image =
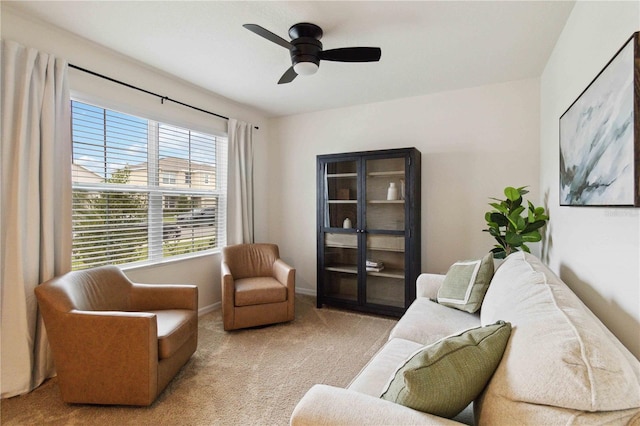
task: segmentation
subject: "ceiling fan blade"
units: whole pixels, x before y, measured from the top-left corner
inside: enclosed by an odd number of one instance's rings
[[[278,84],[284,84],[289,83],[294,80],[297,76],[298,75],[293,68],[294,67],[290,67],[282,76],[278,82]]]
[[[292,49],[293,45],[289,42],[277,35],[256,24],[244,24],[243,27],[268,40],[279,45],[288,49]]]
[[[320,59],[329,61],[352,62],[372,62],[379,61],[381,56],[381,49],[372,47],[353,47],[349,48],[342,48],[326,50],[320,52]]]

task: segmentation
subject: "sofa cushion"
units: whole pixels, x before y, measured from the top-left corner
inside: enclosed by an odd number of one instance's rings
[[[299,402],[293,411],[290,421],[290,426],[351,425],[375,425],[382,426],[405,425],[454,426],[460,426],[460,424],[453,421],[414,410],[407,407],[354,391],[316,383]]]
[[[157,318],[158,348],[158,355],[159,359],[164,359],[169,358],[189,340],[194,333],[197,333],[197,312],[192,310],[168,310],[148,311],[155,314]]]
[[[374,396],[378,398],[384,390],[390,379],[400,365],[414,353],[425,346],[421,344],[407,340],[397,338],[389,341],[383,346],[352,381],[348,387],[348,389]]]
[[[487,388],[483,404],[503,399],[589,411],[622,410],[640,406],[640,362],[620,343],[563,282],[534,256],[523,252],[518,252],[509,256],[496,272],[485,298],[481,313],[481,324],[488,324],[500,319],[511,322],[513,330],[504,358]]]
[[[468,312],[473,313],[479,310],[488,287],[494,272],[493,254],[490,252],[481,259],[475,260],[460,261],[453,264],[449,269],[446,275],[443,283],[438,292],[437,301],[441,304]]]
[[[495,370],[503,355],[511,330],[511,325],[502,321],[492,325],[474,328],[457,335],[448,337],[419,350],[401,364],[393,376],[381,397],[417,410],[449,418],[454,417],[479,395]]]
[[[449,336],[480,325],[480,318],[478,314],[472,314],[444,306],[423,297],[419,297],[413,302],[399,321],[390,334],[389,339],[400,338],[417,342],[423,345],[427,345],[445,337]]]

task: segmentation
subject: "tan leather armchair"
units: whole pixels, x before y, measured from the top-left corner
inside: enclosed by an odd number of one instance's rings
[[[106,266],[87,270],[71,272],[48,281],[36,287],[35,291],[53,354],[63,401],[69,403],[114,404],[146,406],[151,404],[195,351],[197,346],[198,318],[198,294],[196,285],[161,285],[133,284],[116,266]]]
[[[294,320],[295,270],[280,259],[278,246],[274,244],[241,244],[224,247],[222,251],[221,273],[222,277],[222,302],[223,324],[225,330],[231,330]]]

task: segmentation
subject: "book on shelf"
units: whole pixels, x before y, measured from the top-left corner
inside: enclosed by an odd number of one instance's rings
[[[384,266],[383,262],[376,261],[372,260],[366,260],[366,267],[374,267],[372,268],[384,267]]]
[[[384,268],[384,266],[373,267],[367,266],[366,269],[367,272],[381,272]]]

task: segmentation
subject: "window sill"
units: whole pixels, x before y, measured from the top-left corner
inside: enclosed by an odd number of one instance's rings
[[[145,261],[122,265],[123,266],[117,265],[122,271],[131,271],[148,268],[156,266],[164,266],[168,264],[176,263],[207,256],[217,255],[221,253],[221,248],[216,248],[210,250],[193,253],[167,258],[163,258],[162,260],[152,261]]]

